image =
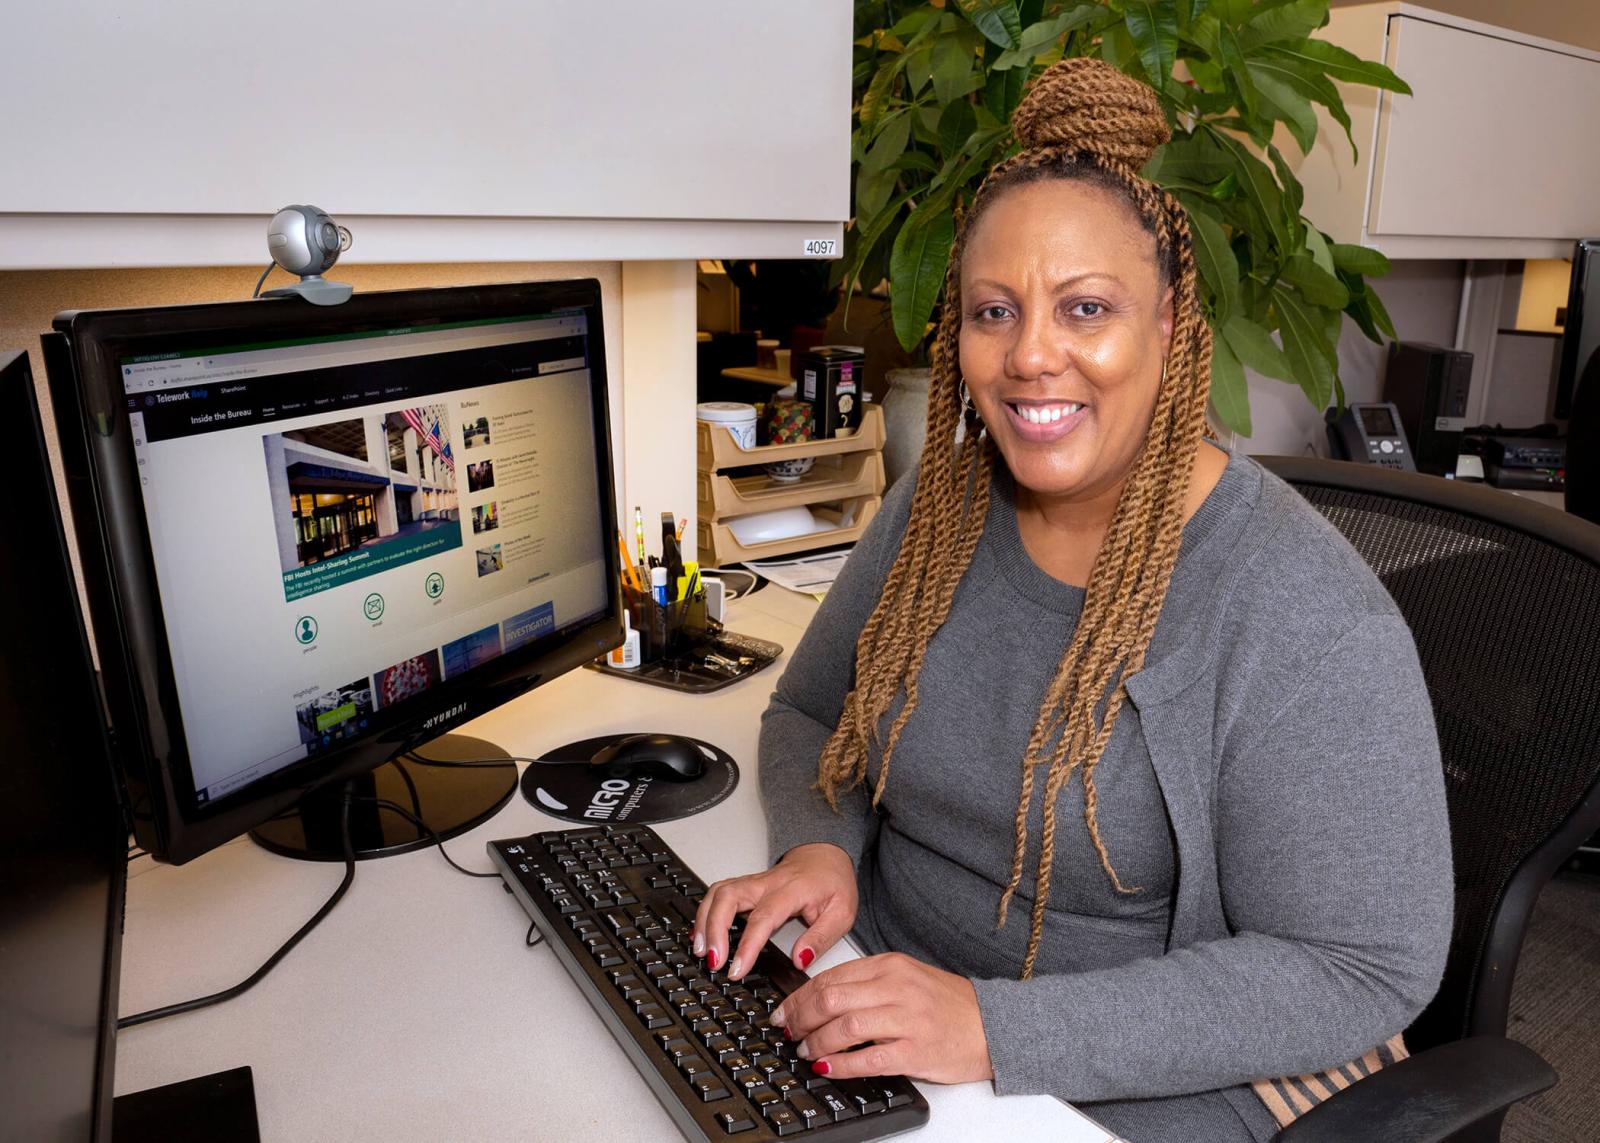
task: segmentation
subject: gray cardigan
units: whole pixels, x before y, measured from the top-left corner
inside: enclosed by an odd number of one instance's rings
[[[1443,784],[1432,713],[1409,630],[1379,581],[1338,532],[1289,487],[1238,455],[1185,531],[1182,551],[1144,669],[1127,680],[1129,699],[1100,766],[1102,835],[1118,861],[1119,833],[1106,822],[1117,774],[1152,776],[1168,838],[1135,854],[1172,854],[1171,896],[1152,905],[1159,931],[1154,952],[1109,964],[1090,933],[1151,919],[1093,915],[1105,874],[1070,839],[1083,802],[1076,780],[1064,792],[1049,922],[1035,979],[1018,980],[1034,886],[1039,816],[1036,796],[1026,873],[1005,930],[994,930],[994,910],[1010,870],[1021,748],[1075,621],[1082,592],[1053,580],[1029,561],[1018,536],[1008,477],[998,474],[983,538],[923,668],[921,706],[907,725],[879,811],[857,790],[836,816],[812,788],[820,749],[837,720],[852,673],[854,640],[878,593],[906,523],[913,476],[896,485],[795,651],[762,722],[759,766],[774,860],[799,843],[837,843],[856,860],[864,898],[855,936],[872,951],[900,947],[973,979],[1000,1093],[1048,1093],[1070,1101],[1141,1100],[1221,1089],[1250,1124],[1263,1118],[1247,1081],[1319,1070],[1357,1057],[1406,1026],[1437,989],[1450,932],[1452,890]],[[1133,796],[1122,820],[1149,822]]]

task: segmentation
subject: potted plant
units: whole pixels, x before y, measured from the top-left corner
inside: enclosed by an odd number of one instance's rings
[[[1180,198],[1192,220],[1203,307],[1214,332],[1211,401],[1217,420],[1245,436],[1252,431],[1244,368],[1297,385],[1318,411],[1344,399],[1337,371],[1337,340],[1346,314],[1374,341],[1396,336],[1389,316],[1365,279],[1388,272],[1388,260],[1371,248],[1334,243],[1301,213],[1303,190],[1275,140],[1280,126],[1302,153],[1310,150],[1319,129],[1313,104],[1321,104],[1356,146],[1335,80],[1410,94],[1394,72],[1313,36],[1327,22],[1328,0],[926,0],[857,0],[853,127],[854,215],[836,273],[848,289],[888,281],[895,335],[908,350],[925,341],[939,298],[958,208],[969,202],[988,167],[1014,147],[1008,120],[1033,76],[1062,57],[1096,55],[1155,88],[1172,125],[1173,139],[1154,155],[1142,173]]]

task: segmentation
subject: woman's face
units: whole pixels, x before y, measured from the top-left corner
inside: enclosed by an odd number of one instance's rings
[[[1135,462],[1151,421],[1172,328],[1172,292],[1161,284],[1154,238],[1142,227],[1132,207],[1100,186],[1050,179],[1013,188],[991,203],[968,237],[961,265],[962,323],[959,344],[960,366],[973,400],[1018,485],[1040,499],[1077,503],[1115,496]]]

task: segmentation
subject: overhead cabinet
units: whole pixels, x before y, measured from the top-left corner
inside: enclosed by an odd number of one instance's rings
[[[608,0],[491,0],[450,7],[414,0],[109,5],[93,0],[0,5],[0,42],[8,45],[0,92],[0,268],[264,263],[264,220],[285,204],[311,201],[352,226],[356,242],[347,258],[372,262],[836,256],[848,207],[852,6],[844,0],[783,4],[706,0],[664,5]]]
[[[1322,111],[1318,142],[1297,171],[1306,188],[1305,213],[1341,241],[1366,243],[1398,258],[1555,257],[1570,254],[1573,238],[1600,233],[1600,149],[1590,143],[1600,118],[1600,54],[1398,2],[1337,9],[1320,35],[1368,59],[1380,59],[1412,86],[1412,97],[1341,84],[1360,154],[1354,162],[1343,130]]]

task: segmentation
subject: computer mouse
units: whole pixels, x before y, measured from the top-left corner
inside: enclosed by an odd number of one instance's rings
[[[680,782],[691,781],[703,775],[713,755],[690,739],[666,734],[640,734],[624,738],[596,752],[590,759],[590,765],[606,768],[610,776],[618,778],[652,777]]]

